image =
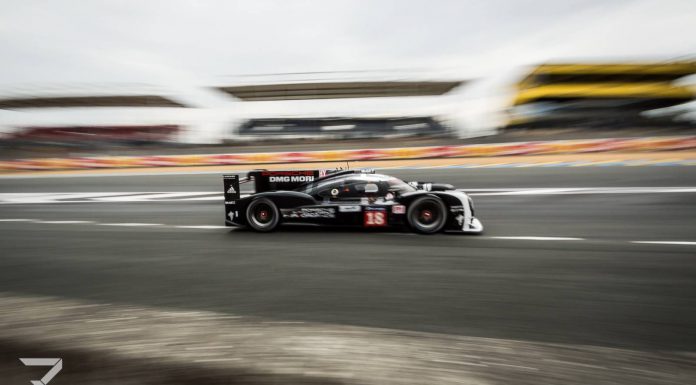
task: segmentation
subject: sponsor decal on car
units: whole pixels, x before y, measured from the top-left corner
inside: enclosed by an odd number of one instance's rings
[[[314,176],[273,176],[269,177],[269,182],[310,182],[314,180]]]
[[[405,214],[406,210],[406,207],[403,205],[393,205],[392,208],[392,213],[397,214]]]
[[[335,218],[335,208],[302,208],[300,209],[283,210],[283,217],[286,218]]]
[[[361,206],[357,205],[340,205],[339,207],[338,205],[339,211],[340,212],[360,212],[361,210]]]
[[[278,182],[284,183],[291,182],[310,182],[314,180],[314,171],[261,171],[261,177],[268,177],[268,181],[277,183]]]
[[[233,201],[240,198],[239,187],[239,183],[240,183],[238,175],[233,175],[223,175],[224,197],[224,201]]]

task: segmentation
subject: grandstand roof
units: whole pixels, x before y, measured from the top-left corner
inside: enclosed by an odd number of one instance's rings
[[[120,83],[102,84],[92,84],[69,83],[65,84],[17,85],[13,87],[4,87],[0,96],[0,109],[46,108],[59,107],[188,107],[180,102],[168,96],[169,92],[165,88],[144,84],[124,84]]]
[[[305,82],[231,86],[214,87],[217,89],[245,101],[290,100],[324,99],[382,97],[427,96],[444,94],[461,85],[462,81],[332,81],[330,82]]]
[[[598,73],[607,74],[623,74],[627,73],[642,74],[671,74],[678,77],[690,75],[696,73],[696,62],[678,62],[646,63],[635,62],[633,63],[565,63],[543,64],[536,67],[530,74],[594,74]]]
[[[187,107],[184,105],[165,97],[154,95],[113,95],[109,96],[84,96],[42,97],[14,98],[0,99],[0,109],[40,108],[57,107]]]

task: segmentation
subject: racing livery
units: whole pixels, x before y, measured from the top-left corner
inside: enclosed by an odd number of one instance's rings
[[[405,182],[392,176],[377,174],[372,170],[306,170],[284,171],[255,170],[248,173],[246,178],[240,179],[238,175],[223,175],[226,225],[247,227],[260,232],[272,231],[282,224],[303,224],[333,226],[351,226],[369,228],[409,228],[419,233],[430,234],[445,231],[477,234],[483,231],[482,223],[474,216],[474,206],[471,197],[448,184],[417,182]],[[241,196],[240,183],[254,182],[255,192],[246,196]]]

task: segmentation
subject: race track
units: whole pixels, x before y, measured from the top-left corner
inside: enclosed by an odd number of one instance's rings
[[[108,303],[209,311],[281,321],[316,322],[464,336],[648,351],[696,351],[696,167],[658,167],[531,168],[392,170],[388,173],[410,180],[430,180],[454,184],[473,194],[478,216],[487,228],[483,236],[437,235],[306,228],[287,228],[268,235],[217,227],[223,223],[222,202],[213,194],[221,189],[221,177],[216,174],[34,178],[0,179],[0,239],[0,292],[48,296]],[[65,202],[54,202],[43,193],[85,193],[81,196],[65,194]]]

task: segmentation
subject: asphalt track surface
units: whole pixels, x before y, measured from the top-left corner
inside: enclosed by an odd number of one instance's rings
[[[433,180],[472,190],[527,188],[594,188],[593,193],[481,194],[474,197],[478,216],[487,228],[483,236],[442,235],[424,236],[407,233],[333,229],[285,228],[271,234],[219,228],[174,227],[222,225],[223,203],[213,200],[189,201],[20,204],[0,205],[0,219],[35,219],[49,222],[0,222],[0,291],[113,303],[212,311],[286,321],[321,322],[477,337],[634,349],[642,351],[696,351],[696,244],[651,244],[634,242],[696,242],[696,192],[650,192],[665,187],[696,187],[696,167],[631,167],[396,170],[388,173],[410,180]],[[79,192],[188,192],[220,190],[222,178],[215,174],[184,175],[1,179],[0,193]],[[103,226],[95,223],[157,223],[162,226]],[[645,187],[645,192],[616,193],[616,188]],[[93,223],[53,223],[49,221],[89,221]],[[615,189],[607,193],[595,188]]]

